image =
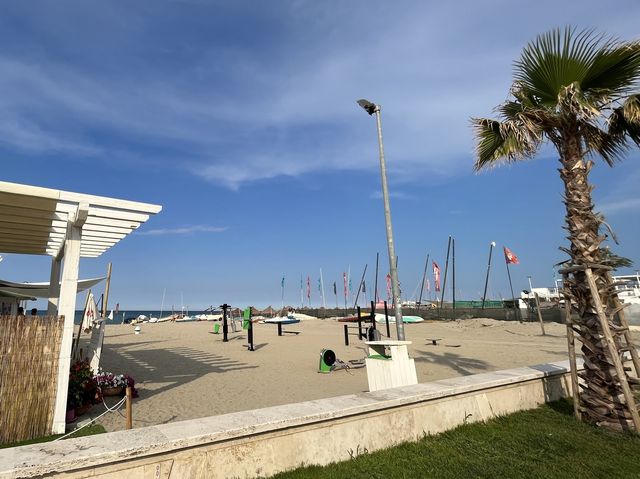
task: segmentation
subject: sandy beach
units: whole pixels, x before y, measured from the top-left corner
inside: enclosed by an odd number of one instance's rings
[[[284,326],[285,330],[301,332],[278,337],[276,325],[255,324],[255,351],[248,351],[246,331],[229,334],[229,342],[222,342],[222,334],[213,334],[214,322],[206,322],[141,324],[141,334],[136,335],[132,325],[108,325],[102,362],[103,370],[115,373],[128,373],[136,379],[139,396],[134,402],[134,428],[157,424],[367,391],[367,376],[365,368],[333,371],[328,374],[317,373],[321,349],[332,349],[340,360],[363,359],[366,354],[365,343],[351,335],[349,347],[344,345],[343,324],[333,320],[308,319],[298,324]],[[545,323],[546,336],[542,336],[539,324],[487,319],[467,319],[452,321],[431,321],[405,325],[406,338],[413,342],[408,351],[415,360],[419,383],[454,377],[567,359],[565,326],[557,323]],[[98,421],[110,431],[124,429],[123,416],[113,412]],[[91,414],[96,417],[104,408],[96,405]],[[437,345],[433,345],[429,338],[441,338]],[[395,325],[391,324],[391,336],[395,338]],[[640,333],[634,332],[636,342]]]
[[[221,334],[213,334],[214,322],[141,324],[141,334],[136,335],[132,325],[107,325],[102,367],[105,371],[130,374],[136,379],[139,396],[134,402],[134,428],[144,426],[367,391],[366,369],[339,370],[326,374],[318,373],[320,351],[325,348],[332,349],[340,360],[362,359],[366,354],[365,344],[352,335],[349,346],[344,345],[343,324],[333,320],[310,319],[297,324],[285,326],[285,330],[301,332],[278,337],[276,325],[255,324],[255,351],[251,352],[244,346],[247,342],[246,332],[230,333],[228,342],[223,342]],[[410,354],[415,360],[419,383],[446,378],[561,360],[567,358],[565,326],[557,323],[545,323],[547,335],[542,337],[539,324],[499,321],[488,319],[445,321],[405,324],[406,338],[411,341]],[[100,422],[110,431],[124,429],[124,418],[116,412],[104,417]],[[92,415],[97,415],[104,407],[95,405]],[[433,345],[428,338],[442,338],[438,345]],[[391,325],[393,338],[396,325]]]

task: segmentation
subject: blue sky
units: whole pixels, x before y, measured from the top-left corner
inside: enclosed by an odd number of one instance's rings
[[[3,180],[161,204],[163,211],[100,258],[81,261],[81,277],[102,275],[108,262],[113,262],[111,301],[125,309],[158,308],[166,288],[165,306],[187,304],[193,309],[223,303],[264,305],[281,303],[280,280],[285,275],[285,303],[300,304],[300,277],[311,276],[312,304],[319,304],[316,282],[322,267],[328,304],[336,304],[330,286],[351,266],[354,290],[366,263],[368,285],[372,283],[376,252],[381,254],[381,283],[388,266],[374,120],[354,103],[364,97],[381,104],[393,222],[403,296],[411,296],[419,282],[427,252],[444,268],[448,235],[455,236],[457,298],[478,299],[482,292],[489,242],[498,242],[490,283],[491,297],[510,296],[501,247],[506,244],[522,261],[511,269],[515,290],[528,289],[527,276],[537,285],[552,285],[554,264],[565,258],[557,247],[564,244],[562,194],[555,153],[546,147],[535,160],[474,175],[471,116],[491,116],[493,108],[508,97],[513,65],[524,45],[539,33],[567,24],[594,28],[625,39],[637,39],[640,3],[581,1],[579,10],[570,2],[474,2],[292,1],[194,1],[129,2],[43,1],[3,3],[0,7],[0,152]],[[633,150],[626,161],[611,169],[599,162],[592,175],[596,203],[620,238],[616,251],[640,265],[640,152]],[[17,281],[48,280],[49,258],[5,255],[0,277]]]

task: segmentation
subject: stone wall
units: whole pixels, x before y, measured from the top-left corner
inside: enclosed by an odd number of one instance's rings
[[[570,385],[567,361],[461,377],[374,392],[356,394],[210,417],[51,443],[26,446],[0,451],[0,478],[27,477],[65,473],[64,477],[135,478],[186,478],[263,477],[307,464],[324,464],[345,460],[360,453],[388,447],[401,442],[418,440],[425,434],[435,434],[468,422],[476,422],[526,409],[569,395]]]

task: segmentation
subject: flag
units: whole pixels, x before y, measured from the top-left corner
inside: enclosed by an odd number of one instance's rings
[[[387,274],[386,277],[386,281],[387,293],[388,301],[390,301],[391,297],[391,278],[390,274]]]
[[[508,265],[510,263],[518,265],[519,261],[516,255],[510,250],[509,250],[506,246],[502,248],[504,249],[505,260]]]
[[[113,320],[114,318],[114,312],[112,309],[110,313],[108,316],[108,318],[109,320]]]
[[[344,290],[344,297],[347,298],[347,291],[348,293],[347,286],[347,276],[346,272],[343,272],[343,276]]]
[[[428,278],[426,278],[426,288],[427,292],[428,292],[432,291],[430,289],[430,282]]]
[[[352,282],[351,278],[349,278],[348,285],[349,292],[352,293]]]
[[[86,307],[83,313],[82,328],[85,333],[90,331],[92,328],[94,323],[97,319],[97,306],[93,295],[90,289],[86,302]]]
[[[333,283],[333,287],[334,295],[338,296],[337,295],[337,286],[335,280]]]
[[[310,283],[310,278],[308,275],[307,280],[307,298],[310,299],[311,292]]]
[[[321,292],[321,281],[322,280],[318,279],[318,291]]]
[[[362,292],[365,293],[366,293],[366,284],[364,280],[363,279],[362,286]]]
[[[285,281],[285,277],[283,275],[281,282],[281,287],[284,288]]]
[[[436,262],[432,261],[434,279],[435,291],[438,292],[440,291],[440,269]]]

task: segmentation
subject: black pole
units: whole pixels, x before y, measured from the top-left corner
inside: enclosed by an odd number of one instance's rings
[[[428,253],[425,263],[421,286],[419,299],[418,301],[418,305],[422,304],[421,303],[424,287],[428,265],[429,257],[430,256]]]
[[[348,326],[346,323],[344,326],[344,338],[345,346],[349,346],[348,330]]]
[[[378,299],[378,295],[377,297],[378,292],[377,290],[378,280],[379,260],[379,253],[376,253],[376,267],[375,278],[374,295],[374,299],[377,305]]]
[[[387,337],[390,337],[390,328],[389,323],[388,310],[387,303],[388,302],[384,301],[384,310],[386,326]]]
[[[360,341],[362,338],[362,324],[361,313],[361,309],[358,305],[357,310],[358,330],[358,335]]]
[[[278,336],[282,336],[282,324],[283,323],[279,322],[277,324],[277,330]]]
[[[253,326],[251,310],[251,307],[250,306],[249,311],[248,338],[249,345],[248,350],[250,351],[254,351],[254,347]]]
[[[448,241],[448,245],[445,265],[445,269],[442,287],[441,301],[440,310],[442,311],[443,307],[443,303],[446,289],[446,283],[448,267],[449,259],[451,244],[451,236],[449,236]]]
[[[509,280],[512,299],[514,306],[516,309],[515,313],[516,317],[517,320],[518,318],[519,309],[516,305],[516,301],[513,290],[511,276],[510,277],[509,263],[505,255],[505,262]]]
[[[486,297],[486,294],[488,285],[489,275],[491,264],[492,254],[492,250],[494,246],[494,242],[491,242],[490,245],[489,256],[487,270],[485,282],[483,295],[482,298],[482,304],[481,309],[484,309]]]
[[[377,329],[376,327],[375,308],[375,304],[372,300],[371,302],[371,320],[373,329]]]
[[[359,284],[358,291],[355,299],[354,308],[356,307],[361,289],[363,284],[367,268],[368,264],[365,264],[365,267],[362,275],[361,280]]]
[[[223,342],[228,342],[228,330],[227,313],[227,309],[230,307],[226,303],[222,305],[223,313]]]
[[[452,296],[452,300],[453,302],[452,307],[455,311],[456,305],[456,298],[455,277],[455,238],[452,238],[452,289],[453,287]]]

